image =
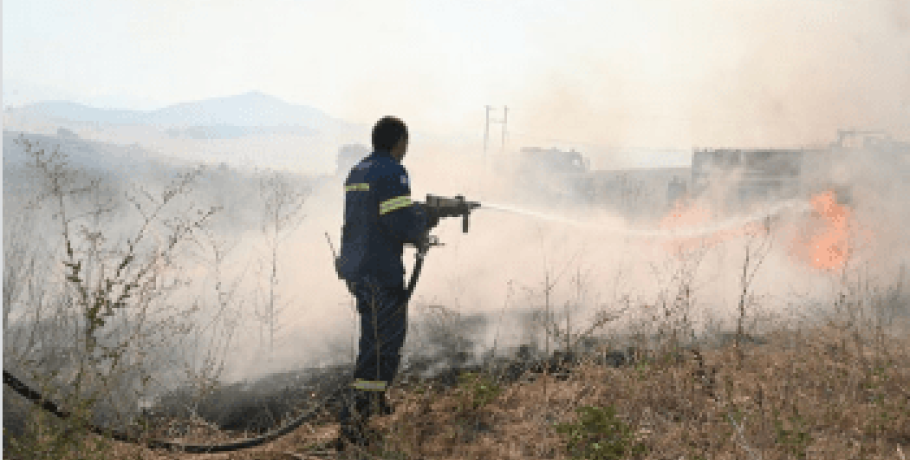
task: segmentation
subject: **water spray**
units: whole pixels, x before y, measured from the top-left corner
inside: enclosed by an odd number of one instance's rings
[[[682,229],[652,230],[633,229],[589,223],[561,216],[523,209],[507,205],[484,203],[483,208],[516,214],[541,220],[545,220],[573,226],[633,237],[653,239],[669,239],[706,237],[732,229],[741,228],[749,224],[769,219],[777,216],[788,210],[799,212],[804,212],[812,209],[811,203],[804,200],[791,200],[779,203],[766,209],[748,215],[730,218],[712,225]]]
[[[453,198],[442,197],[428,194],[424,204],[430,212],[434,212],[440,218],[463,217],[463,232],[467,233],[469,226],[469,214],[476,209],[485,209],[509,213],[562,224],[632,237],[651,239],[669,239],[706,237],[773,218],[787,211],[804,212],[813,209],[811,202],[804,200],[789,200],[777,203],[764,209],[747,215],[733,217],[709,225],[693,226],[683,229],[636,229],[585,222],[554,214],[520,208],[512,205],[493,203],[483,203],[467,201],[460,195]],[[439,245],[438,240],[431,238],[428,245]]]

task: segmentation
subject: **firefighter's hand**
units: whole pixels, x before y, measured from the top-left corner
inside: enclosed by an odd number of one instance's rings
[[[442,246],[436,236],[430,235],[428,230],[417,242],[413,243],[418,250],[418,252],[425,254],[431,246]]]
[[[415,247],[416,247],[419,253],[425,254],[428,250],[430,246],[430,241],[429,234],[427,233],[422,237],[415,243]]]

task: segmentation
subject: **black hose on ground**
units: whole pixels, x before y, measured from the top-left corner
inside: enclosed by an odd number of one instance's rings
[[[138,437],[121,431],[103,428],[93,424],[88,424],[87,428],[93,433],[119,441],[145,446],[152,449],[166,449],[194,454],[217,453],[241,450],[258,446],[270,442],[295,430],[307,421],[315,417],[319,409],[340,395],[341,388],[327,397],[316,406],[284,426],[256,437],[228,443],[216,444],[188,444],[159,440],[143,440]],[[38,392],[29,387],[4,369],[3,374],[4,383],[22,396],[36,404],[46,411],[62,419],[70,418],[71,414],[67,411],[61,409],[53,402],[45,398]]]
[[[150,440],[146,441],[124,432],[110,429],[106,429],[93,424],[88,424],[88,429],[93,433],[119,441],[145,446],[151,449],[166,449],[196,454],[217,453],[241,450],[258,446],[265,444],[290,433],[309,420],[313,419],[321,408],[340,397],[344,388],[338,388],[309,411],[299,416],[284,426],[268,432],[260,436],[228,443],[214,444],[188,444],[159,440]],[[37,391],[31,388],[4,369],[3,374],[3,380],[5,384],[22,396],[38,405],[44,410],[62,419],[67,419],[71,417],[70,413],[60,408],[52,401],[45,398]],[[423,263],[429,244],[418,247],[414,267],[405,292],[404,304],[409,301],[419,278]]]

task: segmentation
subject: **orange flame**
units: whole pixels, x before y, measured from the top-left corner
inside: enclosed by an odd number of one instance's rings
[[[844,267],[852,255],[857,251],[860,240],[872,243],[871,232],[858,226],[851,210],[847,206],[839,204],[833,191],[825,191],[811,198],[810,203],[814,212],[809,221],[804,222],[801,229],[786,223],[784,228],[791,229],[790,255],[800,262],[819,270],[831,271]],[[763,233],[763,227],[760,223],[754,222],[740,227],[721,230],[702,237],[683,237],[677,238],[663,245],[666,250],[680,257],[694,249],[711,247],[730,239],[748,234],[755,235]],[[676,203],[673,210],[661,220],[660,229],[682,231],[711,224],[712,216],[709,210],[692,204],[685,204],[681,201]]]
[[[827,191],[811,198],[810,202],[814,211],[815,221],[811,228],[807,229],[808,234],[795,237],[791,245],[791,253],[804,262],[815,268],[822,270],[835,270],[845,266],[852,250],[850,230],[851,210],[844,206],[837,203],[834,192]]]

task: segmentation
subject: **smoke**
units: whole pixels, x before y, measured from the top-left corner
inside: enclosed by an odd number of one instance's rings
[[[733,147],[813,145],[832,142],[838,127],[884,128],[900,139],[910,139],[910,6],[899,0],[868,2],[716,1],[698,2],[648,1],[616,11],[615,27],[597,27],[588,3],[569,3],[563,19],[580,23],[569,36],[553,36],[544,24],[532,25],[528,45],[546,62],[502,92],[510,104],[509,146],[512,150],[557,139],[615,147]],[[527,202],[515,178],[499,174],[483,156],[480,142],[415,136],[404,164],[409,170],[415,200],[427,194],[454,195],[527,212],[513,213],[483,207],[472,214],[470,233],[462,234],[460,222],[445,220],[435,232],[445,245],[431,250],[410,309],[416,333],[429,306],[440,305],[465,315],[482,315],[490,319],[480,332],[483,347],[516,345],[529,338],[521,313],[549,307],[573,332],[590,325],[600,310],[623,314],[609,329],[621,335],[664,311],[689,284],[694,318],[706,329],[712,315],[728,322],[733,318],[742,292],[741,275],[747,250],[757,251],[763,240],[743,234],[719,240],[709,237],[727,221],[709,221],[680,232],[704,245],[683,255],[674,252],[659,228],[610,210],[564,200]],[[343,204],[342,177],[317,182],[305,203],[303,224],[280,242],[277,292],[283,308],[276,347],[264,348],[254,315],[245,314],[227,356],[226,380],[254,379],[273,372],[350,359],[356,351],[357,316],[343,283],[335,277],[326,231],[338,250]],[[906,157],[884,159],[859,152],[836,165],[856,187],[851,208],[858,224],[872,232],[849,269],[865,269],[866,275],[888,284],[910,253],[905,228],[910,221]],[[792,259],[783,232],[775,238],[751,286],[758,299],[754,309],[786,316],[812,302],[824,305],[839,288],[842,274],[816,270]],[[237,277],[248,267],[258,280],[245,283],[245,308],[262,301],[262,256],[268,252],[255,226],[237,238],[245,245],[225,268],[225,278]],[[456,98],[455,94],[431,97],[421,104],[409,99],[402,114],[414,133],[421,131],[416,114],[435,110]],[[805,214],[788,209],[776,212],[775,229],[804,225]],[[382,88],[373,83],[351,91],[355,96],[381,93]],[[368,108],[379,117],[389,101],[378,97]],[[412,334],[406,350],[417,351],[421,334]],[[433,83],[418,88],[420,95],[433,95]],[[399,87],[392,93],[405,99],[407,91]],[[626,158],[611,163],[637,163],[640,159]],[[411,265],[413,250],[407,250],[404,261]],[[482,118],[463,121],[481,127]],[[535,218],[534,212],[554,218]]]
[[[447,196],[459,195],[491,205],[472,212],[469,234],[462,233],[460,220],[445,220],[434,232],[445,245],[431,250],[410,308],[411,329],[404,355],[429,351],[427,322],[438,306],[463,316],[485,318],[463,334],[477,336],[477,355],[496,344],[499,350],[541,339],[545,334],[530,319],[535,311],[549,308],[560,325],[576,333],[591,325],[604,310],[620,317],[602,329],[622,336],[646,326],[673,304],[686,284],[690,287],[691,319],[699,333],[712,327],[730,330],[742,292],[741,277],[747,249],[754,265],[763,239],[736,230],[772,216],[773,230],[768,251],[750,287],[751,319],[817,317],[843,288],[843,275],[862,269],[867,277],[884,286],[892,283],[910,251],[902,223],[910,222],[910,209],[901,197],[906,196],[906,159],[859,150],[838,158],[820,176],[838,175],[832,182],[855,184],[851,211],[858,225],[875,231],[858,248],[849,268],[835,272],[818,270],[793,257],[788,246],[795,233],[816,222],[808,217],[809,195],[756,210],[738,212],[668,230],[655,222],[639,221],[607,207],[565,199],[536,200],[526,197],[519,178],[501,174],[490,158],[483,158],[482,145],[415,136],[403,165],[410,171],[413,198],[420,201],[428,193]],[[349,362],[356,353],[358,322],[351,297],[335,275],[325,233],[329,233],[337,252],[343,209],[342,177],[319,179],[305,203],[303,224],[280,243],[277,293],[283,307],[279,321],[281,328],[274,349],[263,346],[254,318],[247,315],[227,357],[226,380],[253,380],[271,373],[315,365]],[[235,258],[235,268],[260,262],[267,250],[258,229],[252,228],[239,240],[260,242],[248,247],[249,256]],[[717,183],[716,196],[724,196],[735,181]],[[681,255],[674,249],[680,240],[692,248]],[[405,266],[413,264],[413,249],[406,250]],[[669,208],[650,210],[659,217],[671,213]],[[261,284],[245,286],[248,292],[265,289]],[[710,214],[721,214],[706,201]]]
[[[807,1],[733,2],[720,1],[678,2],[651,1],[616,11],[599,29],[584,19],[584,4],[572,17],[581,29],[566,36],[552,36],[542,26],[533,45],[553,60],[541,66],[541,74],[531,75],[512,94],[516,107],[511,111],[516,142],[522,137],[568,139],[611,146],[686,147],[755,147],[815,145],[829,142],[838,128],[850,127],[883,129],[906,138],[910,130],[908,107],[910,92],[910,34],[907,29],[908,6],[904,1],[824,2]]]

